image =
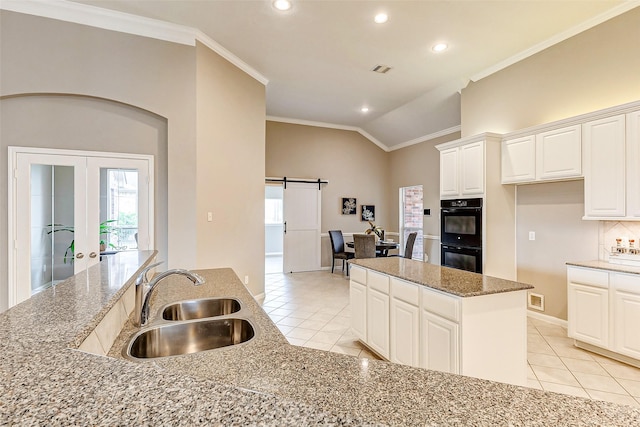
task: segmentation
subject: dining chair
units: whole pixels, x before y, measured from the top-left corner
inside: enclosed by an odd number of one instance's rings
[[[415,242],[417,236],[417,232],[411,232],[407,237],[404,253],[403,253],[402,257],[408,259],[412,259],[413,250]],[[390,257],[400,257],[400,255],[394,254],[395,255],[390,255]]]
[[[354,258],[355,254],[352,252],[346,252],[345,250],[344,239],[341,230],[330,230],[329,233],[332,249],[332,267],[331,272],[334,272],[335,259],[342,259],[342,270],[344,273],[345,261]],[[349,275],[349,271],[347,267],[347,275]]]
[[[356,259],[369,258],[376,258],[376,249],[375,236],[372,234],[353,234],[354,241],[355,257]]]

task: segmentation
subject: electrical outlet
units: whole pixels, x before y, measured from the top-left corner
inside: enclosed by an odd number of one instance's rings
[[[535,231],[530,231],[529,234],[529,240],[532,241],[536,240],[536,238]]]
[[[208,212],[207,215],[207,221],[210,222],[214,219],[213,218],[212,212]]]
[[[247,285],[249,284],[249,276],[247,275],[245,275],[244,280],[244,284]]]

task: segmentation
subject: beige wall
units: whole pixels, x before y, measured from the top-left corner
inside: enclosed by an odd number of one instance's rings
[[[264,188],[265,166],[265,87],[260,83],[203,45],[196,45],[197,58],[197,164],[197,268],[231,267],[243,281],[247,275],[249,279],[248,287],[254,295],[264,292]],[[213,212],[213,222],[207,222],[207,212]]]
[[[461,138],[459,132],[449,135],[389,152],[389,167],[390,171],[389,192],[387,203],[390,209],[390,230],[399,231],[399,188],[416,185],[423,185],[423,208],[431,210],[431,216],[424,216],[423,225],[425,235],[440,236],[440,190],[439,186],[440,178],[439,152],[435,147],[436,145]],[[440,265],[440,241],[436,239],[424,239],[424,250],[428,257],[428,262]]]
[[[375,205],[376,224],[388,230],[393,223],[387,198],[390,175],[388,154],[357,132],[318,127],[267,121],[266,136],[266,177],[308,178],[328,180],[329,184],[322,186],[322,233],[338,228],[345,233],[361,233],[368,227],[368,223],[360,221],[360,205]],[[358,206],[357,215],[341,215],[341,197],[356,197]],[[331,249],[328,237],[322,239],[322,266],[331,265]]]
[[[520,281],[533,284],[536,288],[533,292],[545,295],[545,314],[562,319],[567,319],[566,261],[573,261],[598,259],[598,221],[581,221],[584,210],[583,180],[574,181],[518,186],[517,191],[517,225],[516,229],[517,249],[517,276]],[[536,232],[536,240],[530,241],[528,237],[530,231]]]
[[[224,61],[204,55],[202,46],[194,47],[17,13],[0,11],[0,48],[2,52],[0,67],[0,96],[2,109],[0,179],[0,205],[7,206],[7,145],[19,145],[147,153],[154,154],[159,178],[156,201],[166,206],[156,206],[157,240],[166,239],[167,254],[160,255],[169,261],[164,267],[193,268],[199,266],[220,265],[198,235],[208,238],[230,217],[225,213],[214,217],[215,224],[202,224],[207,212],[222,213],[217,207],[225,204],[226,190],[249,194],[248,200],[256,202],[254,217],[243,211],[241,218],[252,239],[262,235],[262,229],[256,234],[256,223],[263,220],[262,203],[264,167],[264,87],[257,89],[255,83]],[[258,258],[247,258],[247,250],[234,248],[232,255],[238,262],[230,263],[240,275],[250,275],[252,292],[261,292],[263,254]],[[0,244],[0,310],[7,307],[7,244]],[[58,124],[59,116],[51,110],[63,97],[68,104],[63,111],[70,113],[80,104],[71,105],[71,99],[91,100],[89,109],[73,117],[68,114]],[[199,89],[218,92],[204,104],[196,104],[196,71]],[[0,242],[7,242],[7,209],[0,209]],[[128,141],[120,134],[122,122],[141,131]],[[47,103],[23,104],[33,94],[46,95]],[[224,181],[210,171],[211,165],[219,168],[228,165]],[[214,153],[226,138],[230,144],[237,144],[237,149]],[[78,136],[67,141],[62,135],[77,128]],[[196,117],[200,124],[212,121],[218,124],[219,129],[204,125],[196,129]],[[206,79],[229,79],[230,90],[225,89],[227,82],[207,82]],[[47,135],[46,124],[61,127]],[[145,120],[157,121],[145,130]],[[156,140],[149,139],[155,125]],[[196,196],[203,196],[202,205],[196,202]],[[38,128],[26,131],[25,127],[34,125]],[[47,116],[35,119],[34,114]],[[249,150],[253,155],[244,159]],[[212,175],[217,181],[208,181]],[[229,129],[238,126],[237,132]]]
[[[515,64],[501,71],[469,85],[462,91],[461,106],[462,136],[468,136],[486,132],[503,133],[578,115],[640,99],[640,8],[636,8]]]
[[[467,136],[487,131],[508,132],[640,99],[640,7],[628,12],[470,85],[462,91],[462,135]],[[545,294],[547,307],[546,314],[566,320],[566,278],[561,266],[565,261],[597,257],[598,239],[595,223],[582,221],[583,203],[582,181],[568,184],[546,184],[518,187],[517,204],[517,227],[518,279],[533,284],[538,292]],[[528,230],[543,234],[543,240],[533,243],[528,240]],[[546,236],[546,229],[559,231],[552,235]]]

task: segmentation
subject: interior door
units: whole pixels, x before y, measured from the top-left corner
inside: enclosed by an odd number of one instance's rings
[[[299,183],[287,182],[284,191],[283,205],[284,215],[284,246],[283,263],[285,272],[298,272],[319,270],[321,265],[320,239],[321,219],[321,191],[316,183]]]
[[[9,228],[10,232],[9,257],[9,307],[21,302],[32,295],[98,263],[103,256],[124,250],[145,250],[153,248],[153,189],[151,177],[154,173],[152,156],[131,156],[139,158],[127,158],[107,153],[97,153],[10,147],[10,169],[14,173],[9,188]]]
[[[13,188],[15,196],[15,203],[10,212],[15,227],[9,227],[11,235],[9,270],[9,307],[29,298],[32,294],[63,280],[85,269],[96,260],[89,257],[86,229],[86,159],[74,156],[17,153],[15,158]]]

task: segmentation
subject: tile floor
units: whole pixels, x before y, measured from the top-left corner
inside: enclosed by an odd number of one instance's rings
[[[278,273],[265,275],[265,298],[263,307],[291,344],[363,357],[377,358],[362,346],[350,332],[349,285],[348,279],[338,270],[333,274],[327,271],[287,274]],[[528,327],[528,381],[530,387],[640,407],[640,370],[604,357],[574,347],[564,328],[537,319],[529,318]]]

